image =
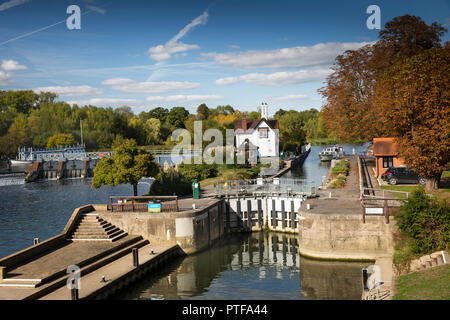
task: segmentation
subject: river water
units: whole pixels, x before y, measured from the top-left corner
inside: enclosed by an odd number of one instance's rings
[[[173,261],[167,268],[149,277],[118,295],[117,299],[319,299],[361,299],[361,269],[365,264],[354,263],[320,262],[302,258],[297,253],[295,237],[281,234],[254,233],[250,235],[235,235],[224,239],[215,247],[197,254]],[[47,239],[61,232],[75,208],[87,204],[107,203],[112,195],[132,195],[132,185],[120,185],[116,187],[104,186],[98,189],[92,189],[90,180],[73,179],[57,181],[44,181],[25,184],[0,186],[0,258],[33,245],[33,238]],[[302,167],[286,175],[290,177],[299,177],[314,180],[318,187],[322,178],[329,169],[330,163],[320,163],[318,156],[323,147],[314,145]],[[350,154],[354,147],[356,153],[365,149],[363,145],[344,145],[345,151]],[[147,180],[138,186],[138,194],[147,193],[151,181]]]

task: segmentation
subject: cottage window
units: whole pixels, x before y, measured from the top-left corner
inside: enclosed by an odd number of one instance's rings
[[[259,137],[262,138],[268,138],[268,130],[266,129],[259,129]]]
[[[386,168],[393,167],[393,157],[391,156],[385,156],[387,157],[383,157],[383,168]]]

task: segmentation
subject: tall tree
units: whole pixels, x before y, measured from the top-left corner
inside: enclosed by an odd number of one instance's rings
[[[159,166],[154,160],[154,156],[150,153],[146,152],[144,148],[138,147],[136,141],[132,139],[126,139],[116,143],[113,148],[113,154],[110,158],[105,157],[101,159],[94,170],[94,176],[92,180],[92,188],[98,188],[104,185],[115,186],[119,184],[131,184],[133,187],[133,194],[137,197],[137,188],[139,180],[143,177],[156,177],[160,170]]]
[[[209,108],[208,108],[206,104],[200,104],[197,108],[197,120],[204,120],[208,119],[211,114],[211,112]]]
[[[384,110],[384,114],[399,144],[399,155],[404,158],[406,164],[427,179],[427,189],[438,189],[441,175],[450,160],[450,47],[431,49],[395,64],[378,80],[376,93],[378,105]]]
[[[170,111],[167,116],[166,120],[172,127],[177,128],[185,128],[184,123],[188,117],[189,113],[184,107],[175,107],[170,110]]]
[[[326,100],[323,116],[330,130],[342,140],[349,140],[360,139],[369,140],[376,136],[387,135],[391,134],[390,129],[385,120],[383,113],[374,102],[374,93],[376,82],[386,69],[405,57],[409,57],[432,48],[439,48],[442,36],[447,30],[435,21],[429,26],[419,17],[407,15],[397,17],[386,23],[384,29],[380,31],[379,36],[380,40],[373,45],[368,45],[356,50],[350,50],[337,57],[335,63],[332,68],[333,72],[327,79],[327,86],[318,90]]]
[[[69,146],[74,144],[74,138],[72,134],[57,133],[49,138],[46,146],[47,148],[51,148],[59,146]]]

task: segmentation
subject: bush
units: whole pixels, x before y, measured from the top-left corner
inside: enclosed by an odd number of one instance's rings
[[[185,177],[187,181],[193,182],[195,178],[199,181],[209,178],[215,177],[218,175],[218,171],[217,164],[189,164],[181,163],[178,167],[178,171],[181,175]]]
[[[160,195],[175,195],[179,196],[192,194],[192,184],[185,177],[173,170],[167,172],[161,171],[156,178],[150,187],[148,195],[153,195],[151,196]]]
[[[348,174],[350,165],[348,160],[342,160],[338,162],[337,162],[333,168],[332,167],[331,173],[335,175],[343,174],[346,175]]]
[[[297,147],[299,150],[301,147],[301,143],[297,141],[289,141],[285,142],[282,149],[285,151],[296,151]]]
[[[413,191],[411,196],[405,200],[404,204],[400,209],[400,214],[396,216],[397,225],[400,231],[408,240],[412,253],[418,255],[428,254],[435,251],[448,249],[450,240],[450,212],[449,207],[445,199],[439,201],[435,198],[430,199],[426,194],[423,187],[419,187]]]

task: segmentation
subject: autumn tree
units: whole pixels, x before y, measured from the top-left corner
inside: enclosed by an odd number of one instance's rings
[[[404,158],[406,164],[427,179],[426,189],[438,189],[441,175],[450,160],[450,48],[446,47],[437,49],[430,49],[396,64],[386,71],[378,81],[376,93],[377,102],[384,111],[384,116],[398,142],[399,148],[399,155]]]
[[[116,186],[119,184],[131,184],[133,187],[133,192],[136,197],[137,195],[137,188],[139,180],[144,177],[156,177],[160,170],[159,165],[155,162],[152,154],[147,152],[144,148],[138,147],[136,141],[133,139],[125,139],[122,141],[117,141],[113,148],[113,155],[110,157],[105,157],[101,159],[94,170],[94,176],[92,180],[92,188],[98,188],[103,185]]]
[[[329,129],[342,140],[370,140],[374,137],[392,134],[384,116],[384,111],[380,109],[378,105],[374,103],[374,93],[377,80],[387,68],[406,57],[410,57],[430,49],[441,47],[440,41],[442,36],[447,30],[436,22],[428,26],[420,17],[405,15],[393,19],[385,24],[384,29],[380,31],[379,36],[380,40],[372,45],[367,45],[357,50],[350,50],[337,57],[332,68],[333,72],[327,79],[327,85],[318,90],[327,101],[323,108],[323,117]]]
[[[74,138],[72,134],[58,133],[49,138],[46,146],[47,148],[51,148],[59,146],[69,146],[74,144]]]

